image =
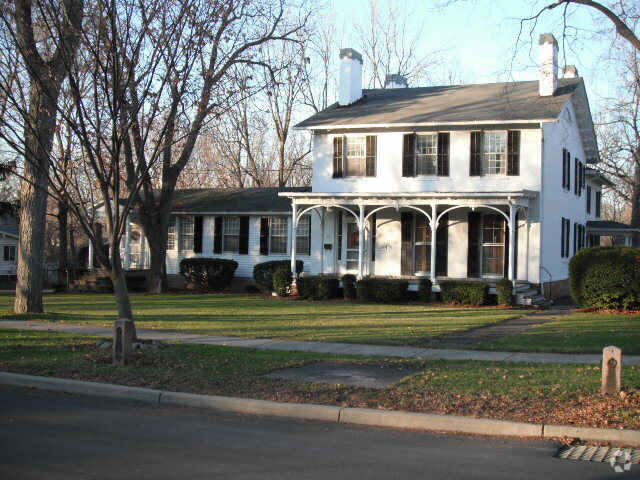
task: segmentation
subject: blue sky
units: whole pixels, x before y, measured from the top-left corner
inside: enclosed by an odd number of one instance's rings
[[[497,81],[536,79],[538,72],[538,38],[541,33],[553,32],[560,44],[560,66],[567,64],[576,65],[581,76],[585,78],[592,109],[596,109],[601,96],[607,95],[610,82],[607,78],[608,66],[602,59],[610,49],[614,34],[600,35],[596,32],[611,25],[597,12],[585,6],[572,6],[568,12],[568,22],[572,28],[567,29],[563,44],[563,16],[561,10],[547,11],[539,19],[536,25],[528,22],[523,31],[521,37],[522,44],[515,50],[521,18],[529,17],[548,2],[532,0],[461,0],[444,8],[436,7],[444,0],[377,0],[384,4],[389,2],[399,11],[413,12],[409,17],[409,28],[416,29],[424,22],[424,37],[421,47],[426,51],[446,49],[446,56],[459,64],[463,70],[470,71],[478,83]],[[369,0],[356,0],[350,1],[330,0],[338,24],[344,24],[346,33],[342,47],[356,46],[351,23],[363,18],[369,6]]]

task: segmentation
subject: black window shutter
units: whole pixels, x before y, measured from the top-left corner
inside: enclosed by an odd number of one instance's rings
[[[566,189],[567,183],[567,179],[568,175],[567,168],[566,156],[567,152],[563,147],[562,158],[562,185],[563,189]]]
[[[222,246],[223,224],[223,217],[216,217],[214,223],[214,246],[213,253],[222,253]]]
[[[476,278],[480,276],[480,247],[481,213],[477,212],[468,212],[468,247],[467,270],[467,276],[470,278]]]
[[[310,255],[311,255],[311,229],[312,219],[310,215],[309,215],[308,219],[309,223],[309,232],[307,241],[308,243],[307,254]],[[295,241],[297,241],[297,239],[292,240]]]
[[[368,177],[376,177],[376,167],[377,145],[377,136],[371,135],[366,136],[366,168],[365,175]]]
[[[507,153],[507,175],[514,176],[518,176],[520,173],[519,165],[520,166],[519,158],[520,144],[520,131],[508,131],[507,136]]]
[[[574,192],[576,195],[579,191],[579,162],[577,158],[575,158],[574,161]]]
[[[571,175],[572,171],[571,162],[571,154],[568,150],[566,153],[567,174],[567,183],[566,187],[567,191],[571,191],[572,186]]]
[[[577,249],[577,226],[578,224],[574,222],[573,227],[573,253],[575,256]]]
[[[591,212],[591,204],[592,190],[590,186],[587,186],[586,189],[586,212],[590,214]]]
[[[249,218],[250,217],[246,216],[239,217],[240,222],[239,235],[239,254],[248,254],[249,238]]]
[[[561,230],[562,228],[561,235],[561,258],[565,258],[565,219],[566,218],[562,217],[561,222]]]
[[[415,134],[404,134],[403,145],[402,175],[404,177],[411,177],[415,176]]]
[[[449,168],[450,146],[450,133],[446,132],[444,133],[438,133],[438,143],[437,147],[438,151],[437,164],[437,176],[449,176]]]
[[[202,253],[203,233],[203,216],[194,216],[194,228],[193,249],[194,253]]]
[[[340,136],[341,137],[333,137],[333,178],[343,178],[343,159],[344,141],[344,137]]]
[[[470,165],[469,176],[481,176],[482,150],[482,132],[476,131],[471,133],[470,160]]]
[[[401,275],[413,275],[413,244],[412,240],[413,220],[413,212],[401,212]]]
[[[269,255],[269,217],[261,217],[260,232],[260,255]]]

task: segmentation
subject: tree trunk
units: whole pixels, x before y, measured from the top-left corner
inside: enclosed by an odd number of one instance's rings
[[[166,247],[173,194],[174,193],[164,193],[168,199],[156,205],[147,205],[147,211],[154,209],[153,214],[141,215],[140,222],[143,227],[148,244],[150,253],[149,272],[149,283],[147,286],[148,293],[157,294],[167,291],[168,284],[166,274]],[[176,240],[177,242],[178,232],[176,232]]]
[[[63,202],[58,202],[58,213],[57,217],[58,223],[58,241],[59,245],[58,264],[59,277],[61,274],[65,280],[69,278],[68,273],[69,264],[68,259],[68,209]]]
[[[14,306],[15,313],[43,313],[43,271],[49,161],[48,153],[51,149],[55,125],[55,115],[58,89],[49,89],[49,95],[42,90],[39,84],[34,82],[30,91],[29,118],[30,124],[25,126],[25,156],[24,179],[22,183],[20,199],[20,236],[18,252],[16,295]]]
[[[116,254],[111,256],[111,267],[110,278],[113,283],[117,309],[118,318],[131,319],[133,326],[133,340],[137,341],[137,335],[129,294],[127,287],[125,274],[120,261],[118,248],[116,248]]]
[[[637,163],[635,167],[634,177],[634,181],[631,198],[631,219],[630,223],[632,226],[640,228],[640,164]],[[632,241],[632,245],[636,247],[640,247],[640,233],[633,233]]]

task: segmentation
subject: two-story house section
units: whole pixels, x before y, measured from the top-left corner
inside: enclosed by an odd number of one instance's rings
[[[566,294],[568,261],[578,249],[597,240],[587,232],[587,221],[597,219],[602,186],[609,181],[589,166],[599,161],[597,144],[583,79],[578,76],[575,67],[565,67],[563,79],[558,79],[558,43],[551,33],[540,36],[540,78],[532,81],[434,87],[410,88],[399,74],[389,77],[386,89],[362,90],[362,56],[352,49],[340,50],[339,102],[296,125],[313,133],[313,179],[311,192],[279,193],[292,199],[293,232],[298,219],[311,214],[316,250],[311,260],[310,273],[371,275],[390,277],[429,277],[435,284],[444,279],[483,279],[510,278],[519,291],[542,286],[554,297]],[[295,244],[291,252],[292,263],[296,257]]]

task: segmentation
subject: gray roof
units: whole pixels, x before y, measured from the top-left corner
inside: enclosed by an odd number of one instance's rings
[[[530,81],[450,86],[363,90],[363,98],[347,106],[340,106],[336,103],[296,125],[297,128],[314,128],[348,126],[395,124],[404,125],[417,124],[495,121],[525,121],[551,119],[557,118],[565,105],[573,94],[583,82],[581,78],[559,79],[558,89],[553,97],[540,97],[539,92],[539,81]]]
[[[17,239],[19,236],[19,230],[17,226],[9,225],[0,225],[0,233],[16,237]]]
[[[175,191],[172,212],[179,213],[216,213],[220,214],[231,213],[237,214],[258,213],[291,213],[291,198],[277,196],[279,192],[309,192],[311,188],[301,187],[291,187],[285,188],[267,187],[265,188],[217,188],[195,189],[181,189]]]
[[[594,230],[608,230],[613,232],[618,231],[640,231],[640,227],[635,227],[631,225],[620,222],[614,221],[601,220],[599,221],[587,221],[587,228]]]

